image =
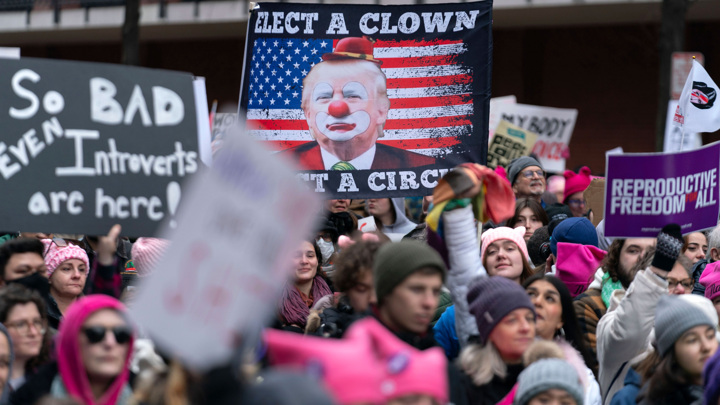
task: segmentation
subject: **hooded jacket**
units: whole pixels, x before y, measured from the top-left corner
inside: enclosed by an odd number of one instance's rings
[[[385,234],[398,234],[398,240],[403,236],[414,230],[417,225],[406,217],[405,212],[405,207],[404,198],[400,197],[401,198],[392,198],[392,207],[395,212],[395,222],[391,225],[382,225],[382,232]]]

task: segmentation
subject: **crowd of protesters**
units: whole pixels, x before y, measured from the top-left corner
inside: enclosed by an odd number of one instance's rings
[[[718,404],[720,399],[720,356],[717,352],[720,305],[720,228],[683,235],[678,225],[667,223],[655,238],[606,238],[602,221],[594,225],[584,195],[593,178],[588,167],[549,177],[538,160],[525,156],[512,161],[503,172],[470,163],[447,174],[467,181],[440,181],[432,196],[424,197],[420,216],[410,215],[404,199],[328,200],[318,211],[318,228],[298,245],[288,269],[289,277],[274,305],[274,318],[254,332],[244,331],[237,348],[240,355],[204,373],[189,368],[136,326],[126,310],[144,279],[164,270],[156,265],[171,242],[154,238],[127,239],[117,225],[101,236],[11,232],[0,238],[0,404],[79,404],[84,405],[155,404],[519,404]],[[361,233],[357,221],[372,217],[378,230]]]

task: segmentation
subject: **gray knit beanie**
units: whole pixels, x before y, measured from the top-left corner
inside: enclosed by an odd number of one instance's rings
[[[515,398],[514,405],[525,405],[531,401],[534,397],[543,392],[553,389],[558,389],[563,390],[570,394],[576,401],[578,405],[583,405],[583,389],[578,375],[573,366],[564,360],[552,358],[550,359],[542,359],[533,363],[520,373],[518,380],[518,386]]]
[[[412,240],[404,240],[400,242],[384,244],[377,252],[374,262],[373,270],[374,282],[378,305],[382,305],[384,298],[391,293],[393,289],[414,272],[425,267],[436,268],[440,271],[444,284],[446,273],[446,267],[442,258],[434,249],[423,243]]]
[[[535,308],[526,292],[519,284],[501,276],[479,278],[472,282],[467,293],[467,300],[469,307],[469,312],[475,317],[479,333],[480,343],[485,345],[494,327],[507,315],[516,309],[527,308],[535,314]]]
[[[702,325],[715,326],[712,319],[705,311],[701,310],[684,295],[668,295],[661,297],[656,308],[655,325],[655,334],[658,350],[661,356],[664,356],[669,350],[673,348],[674,344],[685,332],[694,327]]]
[[[522,156],[512,160],[509,164],[507,168],[508,176],[511,185],[513,185],[519,173],[525,168],[531,166],[537,166],[544,170],[541,164],[535,159],[531,157],[527,156]]]

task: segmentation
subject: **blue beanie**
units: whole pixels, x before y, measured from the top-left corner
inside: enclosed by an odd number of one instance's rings
[[[557,257],[557,243],[562,242],[593,246],[598,247],[598,239],[596,229],[588,219],[584,217],[574,217],[563,220],[555,227],[552,234],[550,247],[553,254]]]

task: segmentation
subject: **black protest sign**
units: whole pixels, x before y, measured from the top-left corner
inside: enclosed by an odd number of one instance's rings
[[[0,227],[5,231],[54,232],[90,234],[105,234],[114,223],[120,223],[126,236],[152,236],[161,222],[172,218],[181,198],[181,183],[185,177],[197,171],[199,163],[196,113],[193,92],[193,78],[190,74],[105,64],[23,58],[19,60],[0,59],[0,124],[4,131],[0,145],[0,182],[4,199],[0,213]]]
[[[470,3],[396,6],[263,3],[257,5],[250,17],[240,102],[240,113],[246,120],[249,133],[283,156],[300,164],[299,177],[317,192],[326,192],[334,198],[413,196],[430,194],[440,177],[450,168],[465,162],[485,163],[487,153],[488,117],[490,93],[492,1]]]

